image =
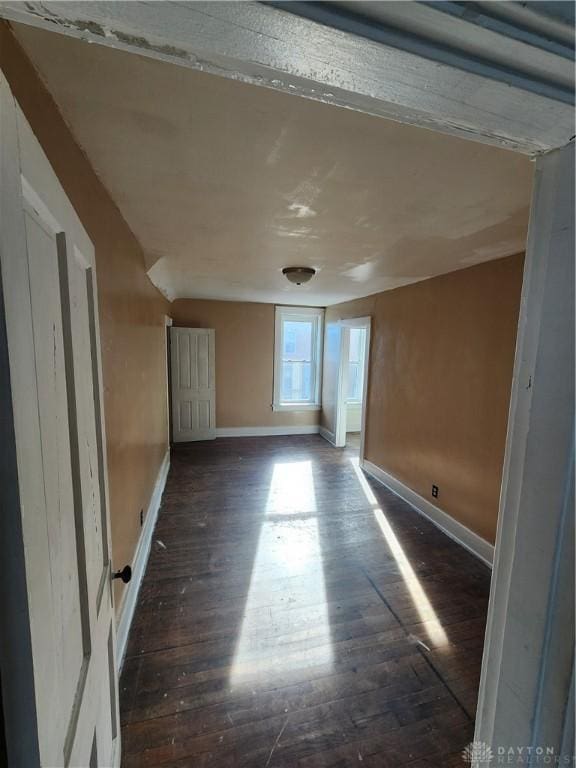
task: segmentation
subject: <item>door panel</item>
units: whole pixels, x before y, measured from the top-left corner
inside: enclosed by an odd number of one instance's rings
[[[45,549],[34,556],[47,567],[50,578],[38,586],[37,597],[45,593],[35,606],[32,618],[32,630],[40,737],[40,743],[52,742],[46,757],[54,766],[65,752],[66,735],[69,729],[85,656],[89,653],[89,627],[81,610],[88,597],[80,578],[83,557],[77,546],[84,535],[74,516],[74,471],[71,465],[70,412],[74,405],[67,387],[64,359],[72,350],[65,350],[59,280],[59,268],[56,235],[31,206],[25,205],[25,215],[38,401],[44,502],[38,512],[37,523],[46,530]],[[52,729],[57,738],[49,739]]]
[[[112,601],[106,467],[104,457],[105,439],[101,403],[102,388],[93,246],[25,119],[0,74],[1,124],[15,127],[0,134],[1,150],[2,221],[11,216],[10,243],[2,236],[1,263],[10,369],[22,533],[24,546],[36,713],[40,758],[42,766],[110,766],[119,763],[119,744],[114,614]],[[5,164],[5,157],[18,158],[18,163]]]
[[[172,328],[170,329],[171,339],[171,365],[173,429],[173,440],[177,442],[212,439],[215,437],[215,332],[211,329]]]
[[[68,314],[70,339],[74,353],[71,359],[73,364],[71,388],[75,391],[77,398],[76,423],[77,443],[76,447],[80,477],[80,504],[82,509],[86,544],[85,549],[87,584],[90,608],[96,616],[98,612],[98,597],[108,559],[103,547],[102,532],[102,506],[100,496],[100,482],[104,469],[98,458],[96,434],[96,420],[93,378],[93,363],[91,345],[95,330],[90,327],[91,319],[88,304],[88,274],[90,270],[89,262],[76,246],[67,248],[65,236],[61,236],[61,255],[65,265],[62,271],[62,283],[69,286]]]
[[[325,422],[325,427],[329,438],[332,443],[339,446],[345,445],[342,441],[338,442],[338,438],[341,437],[341,426],[338,422],[338,413],[339,399],[342,388],[343,362],[343,338],[342,327],[338,321],[326,322],[325,328],[324,349],[322,380],[322,405]]]

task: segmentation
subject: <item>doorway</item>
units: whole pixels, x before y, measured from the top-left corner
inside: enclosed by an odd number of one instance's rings
[[[347,371],[346,389],[343,393],[343,400],[344,404],[342,417],[344,424],[345,444],[348,448],[359,451],[362,431],[362,415],[364,400],[364,380],[366,376],[366,364],[367,358],[366,341],[367,331],[366,327],[352,327],[344,329],[344,334],[348,334],[347,347],[347,359],[345,363]]]
[[[554,195],[546,188],[538,200],[539,206],[543,206],[542,199],[546,205],[542,217],[547,228],[543,228],[543,232],[540,237],[540,219],[538,229],[534,230],[538,237],[538,249],[534,248],[534,254],[538,254],[538,260],[531,271],[527,269],[527,278],[531,277],[530,292],[526,289],[524,306],[531,309],[525,309],[525,322],[522,327],[528,327],[519,340],[517,360],[522,360],[522,367],[517,363],[517,374],[515,378],[513,402],[511,411],[513,415],[518,413],[518,428],[510,429],[509,442],[514,443],[508,448],[507,461],[507,467],[512,468],[510,482],[507,477],[504,489],[506,493],[503,503],[505,507],[503,511],[510,520],[506,527],[502,526],[497,547],[498,553],[502,543],[502,567],[495,572],[504,586],[508,585],[504,592],[501,605],[508,605],[508,594],[511,590],[509,585],[515,585],[515,581],[522,583],[522,573],[513,573],[517,562],[528,564],[533,570],[532,579],[537,579],[542,586],[538,592],[540,603],[544,602],[548,593],[541,571],[534,571],[530,557],[515,558],[509,554],[511,549],[514,554],[514,549],[518,540],[518,551],[526,553],[527,547],[526,538],[516,537],[516,530],[519,526],[519,521],[524,521],[527,512],[531,511],[525,502],[525,498],[532,499],[535,506],[544,493],[542,486],[541,477],[550,478],[549,485],[554,481],[558,486],[564,488],[564,483],[558,481],[545,462],[539,460],[536,473],[529,465],[524,469],[525,455],[536,463],[534,456],[541,458],[535,451],[527,451],[523,443],[527,434],[531,441],[537,442],[539,436],[537,431],[528,429],[526,425],[526,420],[533,419],[537,425],[546,425],[547,422],[542,413],[543,409],[552,405],[557,409],[557,403],[565,403],[570,401],[566,396],[560,397],[557,392],[545,392],[545,397],[540,397],[538,386],[542,378],[551,385],[562,384],[568,391],[570,387],[570,378],[557,374],[562,368],[556,364],[556,360],[565,361],[564,365],[566,369],[570,368],[568,356],[561,356],[564,351],[559,342],[563,334],[557,332],[556,327],[550,332],[550,336],[557,343],[549,345],[555,356],[550,362],[550,357],[543,355],[548,352],[546,341],[549,337],[539,332],[540,328],[541,316],[549,325],[554,321],[558,327],[562,318],[569,318],[570,314],[567,302],[554,301],[552,306],[564,308],[564,313],[556,321],[556,315],[552,315],[552,319],[540,306],[549,301],[558,285],[563,286],[573,285],[573,281],[562,279],[555,283],[551,278],[555,276],[555,272],[552,268],[548,269],[548,261],[555,266],[557,259],[553,261],[541,241],[548,243],[553,226],[547,224],[546,211],[561,209],[554,203],[547,204],[548,200],[564,199],[559,194],[555,193],[553,188]],[[503,627],[499,633],[491,631],[495,636],[494,642],[495,654],[490,654],[490,661],[494,655],[503,657],[502,649],[508,654],[517,654],[521,644],[513,642],[514,625],[505,632]],[[501,141],[503,136],[509,140],[514,133],[512,126],[508,131],[499,131],[494,121],[497,120],[497,113],[491,109],[490,114],[491,121],[489,125],[492,137],[496,137]],[[554,158],[545,156],[538,159],[539,169],[542,173],[542,177],[550,177],[556,162]],[[547,435],[548,439],[544,442],[547,456],[557,466],[563,464],[557,460],[558,452],[550,449],[551,438]],[[521,648],[528,658],[528,662],[534,658],[538,658],[535,649],[525,645]],[[494,612],[494,627],[502,626],[504,612],[499,609]],[[530,478],[535,487],[539,486],[539,495],[531,494],[529,487],[524,487],[525,478]],[[548,561],[542,556],[542,548],[541,537],[532,535],[540,553],[539,562],[544,563]],[[545,365],[549,365],[550,370],[556,371],[557,376],[549,377],[540,375],[543,367],[546,371]],[[526,613],[527,622],[533,622],[535,610],[532,603]],[[569,237],[569,227],[558,228],[554,221],[555,232],[562,232],[562,237]],[[517,121],[520,125],[541,126],[540,122],[535,118],[533,121]],[[546,527],[551,540],[556,530],[547,518]],[[496,664],[486,665],[487,668],[496,669],[509,667],[501,660]],[[511,665],[513,670],[519,668],[531,670],[533,665],[529,663],[521,664]],[[465,75],[458,72],[458,81],[463,92]],[[538,682],[539,690],[543,690],[542,675],[534,675]],[[547,293],[539,289],[544,282],[544,275],[547,279]],[[482,103],[489,103],[490,99],[483,90],[482,97]],[[542,129],[550,130],[551,125],[557,121],[547,121]],[[533,379],[533,371],[539,367],[540,378]],[[533,397],[536,405],[540,406],[542,411],[537,411],[531,407]],[[502,100],[515,109],[513,98]],[[365,66],[365,62],[362,57],[357,56],[358,66]],[[462,101],[466,109],[470,109],[470,101],[463,98]],[[390,80],[383,77],[382,81],[386,87],[390,88]],[[538,611],[540,615],[552,616],[551,611]],[[414,88],[418,99],[421,100],[421,89]],[[473,86],[473,94],[479,91],[477,81]],[[534,259],[531,246],[529,250],[529,262]],[[515,631],[522,634],[525,629],[521,626]],[[451,82],[450,78],[446,76],[445,80],[449,88]],[[549,632],[541,633],[548,642]],[[443,125],[447,123],[445,115],[441,115]],[[521,595],[520,590],[512,590],[512,594]],[[570,343],[569,334],[566,334],[566,346]],[[507,723],[500,717],[504,731]],[[472,72],[470,77],[478,78],[478,73]],[[521,355],[522,350],[527,349],[530,354]],[[532,303],[536,300],[537,304],[536,309],[532,309]],[[556,579],[557,568],[551,569]],[[285,87],[285,78],[278,81]],[[509,691],[510,687],[508,680],[504,680]],[[322,27],[322,35],[326,34],[326,28]],[[565,167],[570,166],[565,161],[565,154],[563,158]],[[553,187],[554,176],[549,185]],[[311,34],[310,38],[312,46],[314,41]],[[427,118],[430,123],[434,116]],[[456,99],[452,99],[450,103],[456,103]],[[560,390],[560,395],[564,395],[564,390]],[[471,117],[467,125],[473,122]],[[540,706],[538,711],[546,709]],[[431,101],[435,94],[431,93]],[[548,509],[552,506],[548,501]],[[532,532],[534,528],[527,526]],[[474,105],[478,111],[479,105]],[[541,364],[536,367],[536,361]],[[512,613],[512,619],[517,618]],[[489,709],[496,709],[490,705]],[[550,272],[552,277],[547,278]],[[389,65],[388,70],[393,69]],[[363,92],[360,98],[364,98]],[[567,254],[570,248],[566,248]],[[562,505],[556,505],[563,509]],[[508,547],[507,553],[504,547]],[[571,420],[565,419],[566,423]],[[520,498],[523,493],[524,499]],[[527,543],[532,544],[532,540]],[[523,424],[520,419],[524,420]]]
[[[366,425],[366,406],[369,370],[369,352],[371,319],[367,317],[340,320],[341,334],[340,342],[339,383],[337,390],[335,438],[335,447],[346,447],[355,452],[361,460],[364,455],[364,449]]]

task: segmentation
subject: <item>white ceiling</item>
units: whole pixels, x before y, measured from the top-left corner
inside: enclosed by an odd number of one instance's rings
[[[532,173],[531,163],[525,156],[211,75],[14,24],[16,34],[53,95],[71,129],[143,247],[151,280],[171,299],[188,297],[324,305],[359,297],[521,251],[525,244]],[[314,266],[319,272],[308,286],[291,286],[281,274],[282,266]]]

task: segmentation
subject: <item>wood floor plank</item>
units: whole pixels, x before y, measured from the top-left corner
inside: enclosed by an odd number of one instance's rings
[[[354,449],[335,450],[318,436],[226,439],[174,447],[171,468],[130,635],[120,686],[124,768],[158,766],[177,768],[196,767],[325,768],[338,766],[440,768],[458,764],[462,750],[472,737],[490,581],[490,571],[389,491],[367,479],[365,488],[359,481]],[[377,521],[384,515],[385,531]]]

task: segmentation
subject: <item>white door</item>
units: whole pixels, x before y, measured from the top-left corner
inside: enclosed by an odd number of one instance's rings
[[[73,208],[0,73],[0,252],[14,427],[13,445],[17,459],[19,500],[15,512],[21,516],[24,551],[37,723],[28,723],[20,738],[33,738],[37,730],[41,766],[116,766],[120,758],[114,615],[112,593],[99,338],[94,249]]]
[[[198,329],[171,327],[170,332],[171,363],[172,429],[173,442],[182,442],[214,439],[216,435],[215,426],[215,331],[211,329]]]
[[[338,418],[340,414],[338,408],[344,385],[345,366],[341,363],[346,355],[343,345],[345,340],[340,321],[328,321],[325,326],[324,353],[322,379],[322,406],[324,422],[324,436],[337,447],[342,447],[345,443],[345,427]]]

